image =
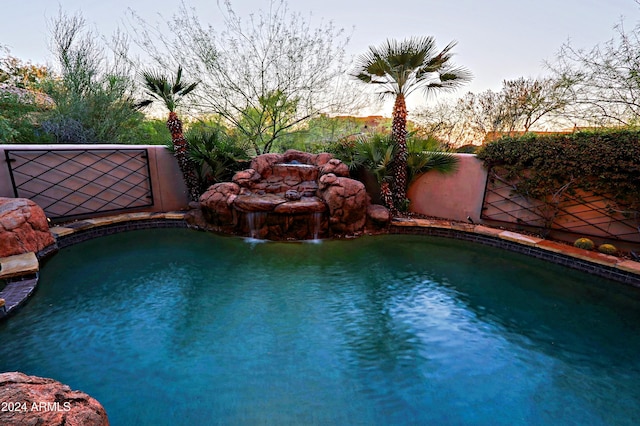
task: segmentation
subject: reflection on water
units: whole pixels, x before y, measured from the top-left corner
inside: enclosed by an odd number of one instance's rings
[[[62,251],[44,267],[37,296],[14,318],[0,326],[0,339],[11,344],[0,347],[0,369],[53,377],[91,394],[104,404],[113,424],[205,424],[214,419],[220,424],[633,424],[640,418],[640,299],[634,289],[503,251],[456,241],[422,237],[386,236],[309,244],[284,243],[248,244],[240,239],[182,230],[135,231],[82,244]]]

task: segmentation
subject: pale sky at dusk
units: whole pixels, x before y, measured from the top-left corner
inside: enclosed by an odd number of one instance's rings
[[[372,0],[330,0],[302,1],[288,0],[289,9],[317,19],[331,20],[338,26],[354,32],[348,48],[350,54],[357,55],[366,51],[368,45],[378,45],[388,38],[400,39],[411,36],[434,36],[440,48],[453,40],[457,41],[455,63],[467,67],[474,75],[473,81],[458,91],[457,96],[469,91],[478,93],[488,89],[500,90],[503,80],[521,77],[537,77],[544,74],[543,61],[552,59],[563,43],[570,39],[575,47],[590,48],[611,39],[614,34],[613,26],[622,19],[629,30],[640,21],[640,6],[633,0],[450,0],[446,1],[414,0],[387,2]],[[180,0],[0,0],[2,6],[0,32],[0,45],[8,46],[11,54],[25,61],[44,64],[50,59],[47,22],[57,15],[60,6],[68,15],[80,11],[85,18],[101,35],[110,36],[115,28],[123,24],[128,6],[149,22],[164,21],[158,14],[168,19],[179,9]],[[216,0],[186,0],[185,3],[198,11],[202,21],[219,27],[220,13]],[[232,0],[232,4],[238,15],[245,16],[269,5],[269,0]]]

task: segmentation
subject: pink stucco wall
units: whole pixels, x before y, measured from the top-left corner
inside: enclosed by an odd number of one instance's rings
[[[482,164],[473,154],[455,154],[459,159],[459,165],[457,171],[447,174],[430,171],[417,178],[410,186],[407,197],[411,200],[410,211],[426,215],[455,220],[466,221],[468,216],[476,223],[481,222],[480,217],[487,173]]]

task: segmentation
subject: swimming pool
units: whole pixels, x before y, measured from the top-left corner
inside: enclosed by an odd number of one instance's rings
[[[92,395],[105,406],[112,425],[131,424],[555,424],[638,424],[640,417],[640,298],[636,289],[504,250],[436,237],[388,235],[320,243],[258,243],[189,230],[167,229],[128,232],[81,243],[64,249],[47,262],[41,273],[39,290],[18,315],[0,325],[0,369],[53,378]]]

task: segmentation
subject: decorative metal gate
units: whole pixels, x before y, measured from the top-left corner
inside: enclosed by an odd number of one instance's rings
[[[153,200],[147,149],[90,149],[5,150],[5,152],[15,196],[32,200],[42,207],[49,218],[56,219],[65,219],[98,213],[121,211],[152,206]]]
[[[592,236],[636,243],[640,243],[640,219],[638,212],[621,211],[614,200],[602,195],[589,193],[568,194],[564,193],[561,200],[550,209],[549,205],[537,200],[531,200],[514,192],[514,184],[502,178],[490,170],[488,174],[484,198],[481,219],[517,225],[551,229],[586,236]]]

